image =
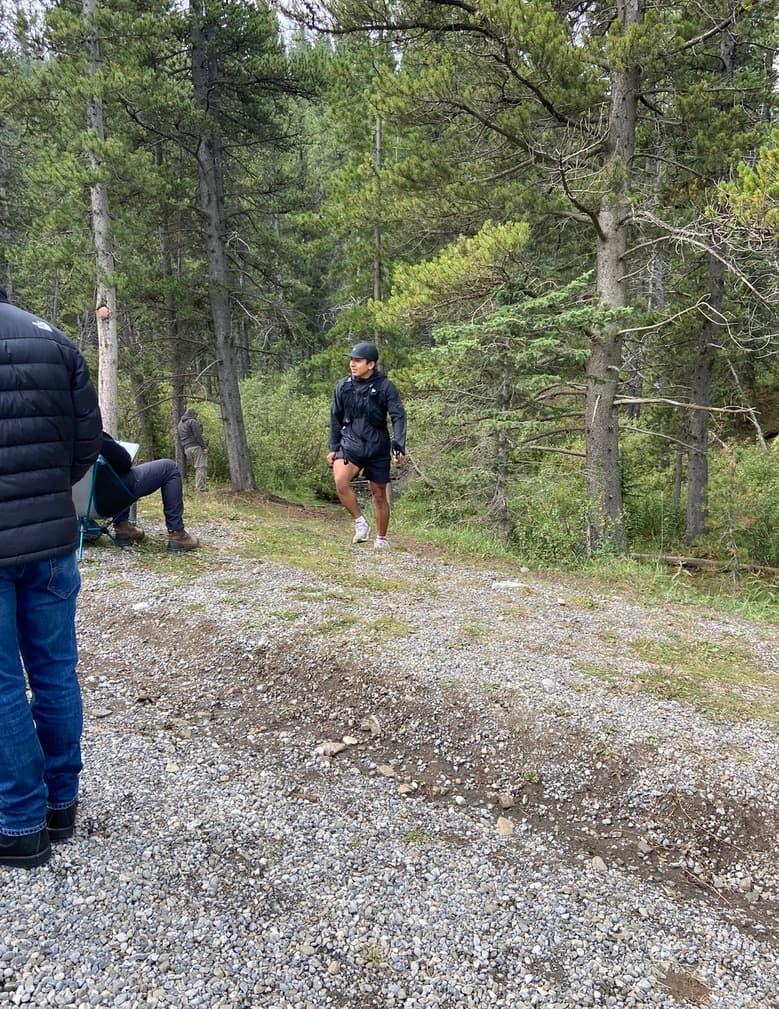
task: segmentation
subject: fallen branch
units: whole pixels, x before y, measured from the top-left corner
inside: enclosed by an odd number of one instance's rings
[[[730,560],[723,560],[675,555],[662,555],[633,553],[629,555],[634,560],[647,561],[655,561],[671,566],[689,569],[699,569],[725,572],[740,571],[746,571],[774,575],[779,574],[779,568],[753,564],[735,564]]]

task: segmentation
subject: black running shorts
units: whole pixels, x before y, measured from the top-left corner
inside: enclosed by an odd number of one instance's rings
[[[390,483],[390,471],[391,461],[389,455],[385,457],[375,457],[363,459],[345,455],[342,449],[338,449],[335,457],[358,467],[364,477],[373,483],[385,485]]]

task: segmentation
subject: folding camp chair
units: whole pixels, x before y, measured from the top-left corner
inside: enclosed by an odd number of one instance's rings
[[[119,541],[112,530],[113,516],[120,513],[135,504],[137,499],[113,468],[101,455],[88,472],[72,489],[73,502],[79,524],[79,536],[78,559],[82,560],[84,539],[96,539],[102,534],[106,534],[116,546],[122,548],[125,544]]]

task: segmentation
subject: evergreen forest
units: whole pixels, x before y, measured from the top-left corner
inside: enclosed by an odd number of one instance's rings
[[[108,431],[141,444],[141,457],[182,456],[173,433],[183,410],[196,404],[208,438],[212,482],[228,491],[271,494],[302,502],[336,500],[326,456],[330,399],[354,343],[369,339],[403,398],[409,417],[408,455],[395,494],[398,523],[482,539],[526,563],[554,565],[599,554],[678,553],[779,569],[779,162],[776,0],[617,0],[10,0],[0,0],[0,283],[12,301],[63,328],[88,358]]]

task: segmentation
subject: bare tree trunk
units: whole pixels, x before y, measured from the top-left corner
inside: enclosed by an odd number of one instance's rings
[[[589,508],[588,548],[591,552],[607,546],[623,551],[625,547],[619,455],[618,409],[615,405],[622,361],[622,340],[619,323],[606,324],[592,336],[591,349],[586,371],[585,413],[586,481]],[[613,183],[603,196],[597,219],[597,249],[596,286],[604,305],[613,308],[626,307],[628,299],[624,259],[627,247],[630,168],[635,145],[635,135],[641,68],[635,64],[612,69],[609,129],[604,165]],[[627,32],[642,21],[645,0],[619,0],[618,11],[623,30]]]
[[[626,338],[625,355],[625,391],[627,395],[641,399],[644,393],[644,365],[649,339],[645,333]],[[664,311],[666,303],[665,290],[666,259],[664,245],[658,244],[653,246],[647,266],[647,282],[643,293],[646,300],[646,306],[649,311]],[[653,186],[655,195],[653,201],[655,207],[659,202],[659,193],[662,182],[662,161],[658,158],[655,163]],[[625,408],[626,418],[635,421],[641,416],[641,403],[628,403]]]
[[[115,437],[118,432],[118,340],[116,316],[116,292],[113,284],[114,258],[108,187],[104,182],[94,181],[90,186],[92,227],[97,269],[96,304],[98,310],[103,306],[108,309],[107,314],[98,312],[97,324],[99,361],[98,374],[98,395],[104,428]],[[96,22],[96,0],[82,0],[82,10],[89,28],[87,37],[88,73],[91,79],[98,75],[100,64],[100,50]],[[92,96],[87,99],[86,112],[87,129],[95,134],[101,144],[105,139],[102,99]],[[90,156],[90,164],[96,179],[101,165],[99,158],[93,152]]]
[[[178,423],[185,408],[185,384],[186,358],[180,337],[176,304],[172,289],[171,281],[174,275],[173,264],[174,259],[167,219],[163,220],[158,227],[158,239],[160,258],[160,274],[163,282],[166,337],[169,353],[171,374],[170,378],[172,395],[171,414],[175,460],[184,479],[186,475],[186,458],[176,433]],[[163,160],[163,152],[162,141],[152,139],[155,164],[161,167]]]
[[[231,327],[230,296],[231,288],[226,249],[226,232],[223,181],[223,155],[221,139],[215,131],[204,130],[198,141],[196,152],[199,178],[200,204],[205,227],[209,281],[209,296],[217,359],[216,368],[232,490],[249,490],[255,488],[241,404],[236,350]],[[209,25],[192,24],[192,69],[195,103],[197,108],[213,117],[218,100],[218,69],[210,46]]]
[[[708,447],[709,413],[706,409],[690,410],[688,439],[690,447],[688,452],[686,542],[692,543],[705,532],[708,513],[707,495],[708,487]],[[693,403],[706,407],[711,403],[712,379],[715,365],[718,324],[716,319],[721,316],[724,281],[724,266],[718,258],[710,256],[708,269],[709,311],[701,329],[696,356],[692,366],[690,398]]]
[[[724,267],[720,259],[708,255],[708,311],[701,330],[696,357],[693,363],[691,377],[691,401],[705,408],[711,404],[712,380],[715,362],[724,291]],[[688,457],[686,542],[692,543],[705,532],[708,515],[708,449],[709,411],[704,409],[691,411],[689,422],[690,447]],[[735,70],[736,40],[732,25],[723,30],[720,46],[722,62],[721,81],[726,85],[731,79]]]

